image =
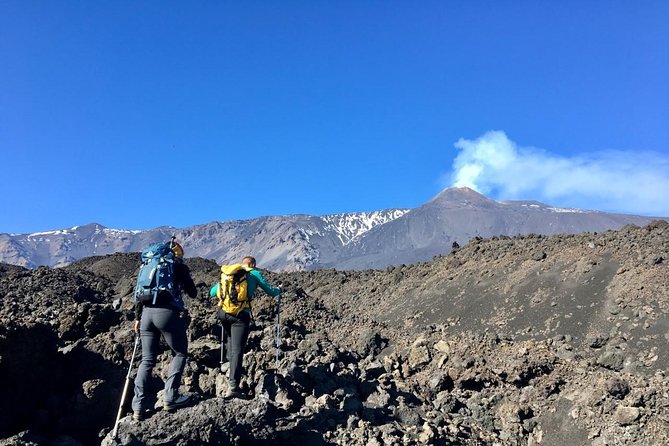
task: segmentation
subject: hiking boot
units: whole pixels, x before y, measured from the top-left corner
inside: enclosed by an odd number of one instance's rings
[[[163,406],[165,410],[173,410],[182,407],[186,405],[190,402],[191,397],[189,396],[183,395],[178,396],[175,401],[171,402],[167,402],[165,401]]]
[[[145,418],[145,416],[143,412],[139,411],[133,413],[132,418],[135,421],[143,421]]]
[[[225,398],[232,399],[232,398],[243,399],[245,398],[245,394],[238,388],[229,388],[226,392],[224,396]]]

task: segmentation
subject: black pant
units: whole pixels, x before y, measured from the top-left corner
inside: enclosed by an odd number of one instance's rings
[[[223,310],[219,309],[218,316],[223,326],[224,340],[230,365],[229,370],[229,382],[230,388],[235,389],[239,388],[242,370],[243,354],[248,337],[250,328],[250,311],[242,311],[236,316],[224,312]]]

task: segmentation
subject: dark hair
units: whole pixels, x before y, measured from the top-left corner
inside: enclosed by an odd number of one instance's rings
[[[245,264],[252,268],[255,268],[256,264],[256,260],[254,257],[250,256],[245,256],[242,260],[242,264]]]

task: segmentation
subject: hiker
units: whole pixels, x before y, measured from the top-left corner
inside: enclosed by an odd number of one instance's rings
[[[243,398],[244,396],[239,387],[242,373],[242,365],[243,355],[250,328],[251,315],[250,300],[258,287],[262,288],[267,294],[273,297],[279,297],[282,291],[281,287],[274,287],[270,285],[256,267],[256,261],[254,257],[248,256],[243,258],[241,264],[231,265],[223,265],[221,269],[223,279],[227,271],[235,271],[237,282],[242,284],[239,295],[233,290],[234,296],[230,299],[229,292],[225,293],[220,281],[210,289],[210,297],[219,297],[218,317],[222,325],[224,340],[229,361],[229,374],[228,379],[229,387],[225,395],[226,398]]]
[[[135,312],[136,316],[135,331],[139,333],[141,340],[142,356],[135,381],[134,396],[132,401],[133,419],[142,421],[146,408],[146,389],[159,352],[161,334],[172,351],[173,356],[165,383],[163,402],[164,409],[171,410],[185,405],[189,402],[190,396],[179,395],[181,380],[188,356],[187,351],[188,344],[186,332],[188,324],[188,316],[181,293],[183,291],[192,298],[196,298],[197,290],[190,273],[188,266],[183,263],[184,249],[173,240],[165,244],[157,244],[145,249],[142,255],[143,261],[147,252],[155,258],[158,251],[160,258],[159,264],[172,268],[165,274],[155,270],[150,275],[149,281],[152,285],[153,299],[136,299]],[[156,285],[163,277],[167,277],[168,284]],[[138,290],[140,287],[142,268],[138,276]],[[136,295],[142,293],[136,290]]]

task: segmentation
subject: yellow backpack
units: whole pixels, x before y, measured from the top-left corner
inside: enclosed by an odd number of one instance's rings
[[[245,308],[250,308],[247,292],[247,275],[252,269],[241,264],[221,265],[221,277],[217,292],[218,302],[218,306],[225,312],[236,316]]]

